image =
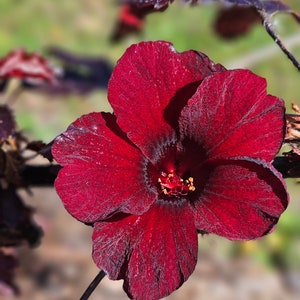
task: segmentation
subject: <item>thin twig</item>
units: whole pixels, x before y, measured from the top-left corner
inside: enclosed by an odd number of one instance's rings
[[[81,297],[80,300],[87,300],[104,277],[105,277],[106,273],[102,270],[101,269],[94,279],[90,284]]]
[[[262,12],[261,13],[262,17],[264,21],[263,20],[263,24],[267,32],[272,38],[274,41],[286,55],[296,68],[300,71],[300,64],[297,59],[293,56],[285,46],[278,35],[274,30],[272,27],[272,24],[268,17]]]

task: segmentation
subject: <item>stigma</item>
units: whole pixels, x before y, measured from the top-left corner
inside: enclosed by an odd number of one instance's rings
[[[183,179],[179,177],[174,171],[169,173],[161,172],[160,177],[159,175],[158,182],[160,186],[161,190],[161,192],[165,195],[174,196],[176,197],[185,196],[194,191],[195,191],[195,187],[193,183],[193,177],[189,177],[188,179]]]

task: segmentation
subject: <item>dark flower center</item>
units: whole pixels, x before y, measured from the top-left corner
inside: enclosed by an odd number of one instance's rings
[[[195,187],[193,184],[193,179],[194,178],[190,177],[187,179],[183,179],[177,175],[174,171],[168,172],[170,173],[161,172],[159,177],[158,180],[158,184],[159,182],[161,188],[161,192],[165,195],[176,196],[174,197],[184,196],[194,191],[195,191]]]

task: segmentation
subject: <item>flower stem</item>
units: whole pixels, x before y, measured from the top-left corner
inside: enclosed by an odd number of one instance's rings
[[[105,276],[106,275],[104,271],[102,270],[101,269],[94,279],[90,284],[81,297],[80,300],[87,300],[101,281]]]

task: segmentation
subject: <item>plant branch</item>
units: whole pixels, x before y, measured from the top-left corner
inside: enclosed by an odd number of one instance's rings
[[[274,30],[272,27],[272,24],[267,16],[262,12],[260,12],[263,19],[263,24],[267,32],[272,38],[274,41],[286,55],[296,68],[300,71],[300,64],[296,58],[293,55],[285,46],[281,40],[279,36]]]
[[[90,284],[81,297],[80,300],[87,300],[101,281],[105,276],[106,275],[104,271],[102,270],[101,269],[94,279]]]
[[[21,174],[21,176],[26,186],[53,186],[54,182],[61,167],[60,165],[26,165],[24,169]]]

